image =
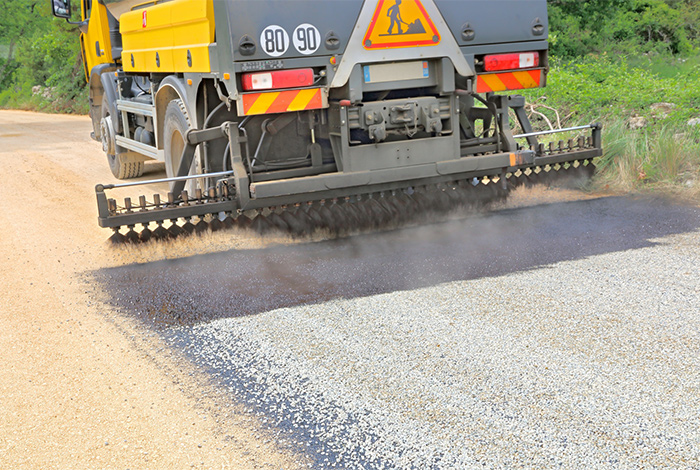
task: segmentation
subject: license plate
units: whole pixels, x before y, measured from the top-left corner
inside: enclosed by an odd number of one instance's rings
[[[389,63],[370,65],[365,65],[363,69],[364,71],[364,79],[365,83],[378,83],[405,80],[411,80],[429,78],[429,66],[427,61],[414,61],[410,62]]]

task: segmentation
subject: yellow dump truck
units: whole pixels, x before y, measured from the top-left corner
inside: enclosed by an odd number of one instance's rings
[[[81,0],[81,42],[90,90],[90,110],[95,138],[101,142],[115,178],[141,177],[146,160],[164,161],[171,192],[118,201],[107,197],[108,190],[134,182],[96,186],[100,226],[113,228],[115,240],[143,240],[238,223],[302,233],[319,227],[339,231],[410,219],[427,210],[440,212],[504,196],[512,186],[565,174],[589,175],[594,169],[592,159],[601,154],[600,128],[596,125],[533,133],[522,97],[508,92],[545,86],[548,72],[548,23],[546,0],[152,0]],[[72,7],[69,0],[52,0],[54,15],[70,19]],[[567,139],[540,144],[541,134],[566,131]]]

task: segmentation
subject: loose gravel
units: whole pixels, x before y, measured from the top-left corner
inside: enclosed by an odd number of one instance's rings
[[[158,283],[173,295],[163,316],[177,316],[182,326],[161,319],[153,322],[173,346],[182,349],[237,400],[268,424],[272,438],[289,447],[306,449],[316,468],[700,468],[700,211],[696,208],[619,198],[606,199],[523,209],[432,227],[379,235],[352,241],[232,254],[108,271],[98,274],[105,285],[135,283],[158,271]],[[113,300],[152,320],[164,306],[160,297],[120,291]],[[306,294],[277,294],[282,284],[296,278],[310,283]],[[198,271],[210,287],[199,290],[190,282]],[[241,298],[230,283],[246,284]],[[319,297],[316,286],[326,286],[330,294]],[[448,253],[435,259],[436,245]],[[250,285],[267,294],[256,298]]]

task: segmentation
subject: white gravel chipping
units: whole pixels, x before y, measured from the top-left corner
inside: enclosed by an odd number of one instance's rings
[[[195,359],[211,368],[238,398],[248,402],[258,415],[269,417],[271,426],[287,430],[277,437],[310,447],[318,468],[573,468],[700,468],[700,231],[665,237],[644,248],[603,254],[502,276],[447,283],[424,288],[301,306],[181,328],[178,333]]]

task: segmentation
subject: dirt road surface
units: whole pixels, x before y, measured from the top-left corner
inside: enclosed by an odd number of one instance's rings
[[[81,277],[86,271],[135,262],[128,251],[112,251],[105,241],[109,233],[97,227],[94,191],[96,182],[114,182],[99,144],[89,139],[91,125],[88,117],[50,115],[0,110],[0,228],[0,358],[0,469],[94,468],[295,468],[297,460],[289,451],[280,452],[248,418],[241,418],[232,407],[211,416],[213,398],[207,399],[196,373],[161,351],[157,338],[147,338],[132,330],[128,323],[115,321],[108,310],[87,293]],[[159,176],[163,166],[151,165],[144,178]]]
[[[0,469],[11,468],[285,468],[415,469],[510,468],[679,468],[700,470],[700,276],[700,208],[684,202],[584,194],[577,191],[518,189],[500,210],[441,223],[335,239],[294,240],[229,231],[136,246],[107,244],[108,231],[97,227],[94,184],[114,182],[98,143],[90,141],[88,118],[0,111],[0,322]],[[162,176],[163,166],[147,165],[146,179]]]

